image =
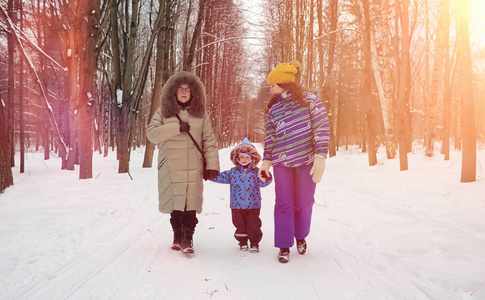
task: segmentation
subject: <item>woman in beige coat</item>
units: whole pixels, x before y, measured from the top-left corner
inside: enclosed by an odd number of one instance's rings
[[[163,213],[171,214],[170,222],[174,233],[173,250],[181,250],[185,253],[194,253],[192,240],[195,227],[198,221],[195,213],[201,213],[203,201],[203,181],[216,177],[219,172],[219,162],[215,136],[205,106],[205,89],[199,78],[193,73],[182,71],[172,76],[163,87],[161,99],[161,106],[155,113],[147,129],[147,138],[153,143],[159,146],[158,165],[159,210]],[[204,154],[204,158],[188,134],[190,133]],[[203,168],[205,158],[206,169]]]

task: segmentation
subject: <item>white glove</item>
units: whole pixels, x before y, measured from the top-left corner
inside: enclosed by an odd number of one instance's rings
[[[270,176],[269,170],[272,165],[272,163],[271,161],[263,160],[263,162],[259,170],[258,175],[261,181],[266,182],[267,178],[271,177]]]
[[[324,172],[325,166],[325,162],[326,158],[322,155],[319,154],[315,154],[315,158],[314,161],[313,166],[309,174],[312,175],[313,175],[312,180],[316,183],[320,182],[321,179]]]

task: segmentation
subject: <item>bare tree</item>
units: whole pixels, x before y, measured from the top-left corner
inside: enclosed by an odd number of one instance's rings
[[[24,78],[24,71],[23,73],[24,65],[23,58],[20,58],[19,63],[19,101],[18,105],[19,115],[19,133],[20,155],[20,173],[24,173],[25,169],[25,133],[24,110],[25,97]],[[20,21],[20,28],[22,32],[24,29],[23,6],[22,1],[19,1]]]
[[[116,101],[120,107],[118,108],[117,154],[119,162],[118,173],[129,173],[130,150],[133,142],[134,132],[134,127],[140,102],[147,79],[148,69],[154,43],[157,35],[157,31],[163,15],[163,11],[159,10],[154,26],[144,51],[138,48],[136,43],[139,26],[140,8],[140,0],[122,2],[125,6],[124,14],[122,19],[126,19],[126,31],[122,31],[124,44],[122,48],[121,44],[112,43],[113,53],[118,53],[115,48],[124,49],[123,56],[112,58],[119,61],[113,63],[123,70],[121,78],[121,91],[118,87],[116,90],[117,95],[121,94],[121,102],[118,95]],[[111,20],[113,29],[117,27],[119,17],[115,17],[113,11],[116,6],[112,1],[111,12]],[[142,62],[138,70],[135,70],[135,52],[141,52]],[[111,34],[119,34],[119,32],[115,32]]]
[[[51,104],[50,104],[44,87],[41,82],[39,75],[34,66],[33,62],[28,55],[22,43],[16,28],[9,17],[6,11],[0,5],[0,13],[6,22],[9,29],[15,38],[15,42],[20,50],[19,52],[27,63],[31,72],[35,78],[38,85],[42,101],[41,103],[43,110],[47,116],[49,122],[51,126],[55,131],[54,137],[55,137],[59,147],[59,155],[63,161],[66,159],[67,151],[67,147],[60,133],[59,127],[53,112]]]
[[[375,108],[373,105],[373,96],[371,90],[372,71],[371,52],[371,33],[370,10],[369,0],[363,0],[362,3],[364,24],[363,37],[363,49],[365,65],[364,66],[364,73],[363,94],[365,105],[365,121],[366,137],[368,149],[367,151],[368,155],[368,161],[370,166],[373,166],[377,164],[376,132],[376,126]]]
[[[382,37],[382,84],[380,84],[378,79],[380,75],[378,70],[374,70],[377,87],[382,86],[382,90],[379,91],[379,96],[381,101],[381,105],[384,123],[386,144],[386,154],[389,159],[393,159],[396,154],[396,148],[394,129],[394,103],[392,77],[391,51],[390,16],[390,9],[388,1],[381,1],[380,4],[381,19],[380,26]],[[375,43],[373,43],[373,47],[375,55],[377,55],[377,49],[375,49]],[[376,65],[377,65],[377,57],[374,57]]]
[[[326,69],[325,80],[326,78],[326,99],[322,99],[329,114],[330,133],[329,148],[329,156],[331,157],[336,155],[336,129],[337,111],[338,105],[336,99],[337,92],[336,91],[336,87],[338,83],[336,79],[333,75],[333,71],[335,58],[337,39],[337,34],[335,33],[329,35],[328,63]],[[329,14],[328,18],[330,22],[330,32],[334,32],[337,30],[338,20],[338,0],[331,0],[329,4]],[[324,66],[319,67],[323,70]]]
[[[0,98],[0,193],[3,193],[5,189],[14,184],[13,183],[12,167],[10,163],[10,147],[8,141],[5,115],[6,115],[6,108],[3,99]]]
[[[12,167],[15,165],[14,156],[14,123],[14,103],[15,99],[14,95],[15,87],[15,73],[16,67],[14,62],[15,54],[15,48],[16,44],[14,32],[11,27],[11,31],[8,35],[8,82],[7,105],[7,135],[8,139],[7,139],[10,149],[8,152],[10,155],[10,164]],[[8,15],[11,21],[12,26],[16,24],[17,18],[17,13],[14,0],[8,0]]]
[[[444,78],[443,82],[444,86],[443,113],[443,142],[442,151],[445,160],[449,160],[450,154],[450,135],[451,113],[452,98],[451,77],[452,70],[451,69],[450,46],[450,1],[448,0],[444,0],[443,7],[444,5],[443,14],[443,30],[444,32],[443,37],[444,59]]]
[[[148,117],[148,123],[149,123],[156,110],[160,105],[160,99],[163,85],[169,79],[169,53],[170,49],[169,45],[170,37],[172,36],[174,19],[173,21],[172,9],[174,4],[174,0],[160,0],[160,9],[163,14],[163,22],[160,22],[160,28],[158,28],[156,64],[155,71],[155,77],[149,116]],[[146,146],[143,167],[151,167],[152,164],[155,145],[146,139]]]
[[[408,161],[407,157],[408,149],[407,128],[408,126],[407,121],[408,99],[410,86],[409,77],[410,70],[409,69],[410,64],[409,59],[410,38],[409,29],[409,0],[400,0],[399,3],[400,7],[401,33],[401,43],[400,76],[398,92],[397,111],[398,118],[399,146],[400,170],[403,171],[408,169]]]
[[[97,57],[97,48],[100,6],[100,0],[92,0],[87,2],[83,0],[80,18],[88,17],[88,21],[84,30],[85,35],[84,41],[84,51],[82,52],[81,65],[82,70],[81,75],[81,89],[79,105],[79,125],[80,161],[79,179],[92,178],[92,161],[93,149],[92,140],[94,111],[93,107],[94,99],[94,86]]]
[[[447,33],[445,26],[446,26],[446,10],[450,8],[446,4],[446,0],[441,0],[438,7],[438,16],[436,28],[436,36],[434,48],[433,63],[433,70],[431,74],[431,84],[430,95],[426,113],[426,134],[425,143],[427,156],[434,156],[434,145],[437,134],[438,118],[438,99],[442,91],[444,75],[444,59],[445,55],[444,40]]]
[[[462,133],[463,141],[461,182],[474,182],[476,179],[476,138],[475,115],[472,87],[472,66],[469,37],[469,15],[470,5],[468,0],[458,0],[458,18],[459,50],[460,76],[460,90],[462,109]]]

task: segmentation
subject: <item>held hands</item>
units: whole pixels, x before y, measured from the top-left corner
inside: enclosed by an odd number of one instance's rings
[[[190,126],[188,122],[182,122],[182,121],[178,124],[180,124],[180,132],[189,132],[190,130]]]
[[[319,154],[315,154],[315,158],[314,161],[313,166],[309,174],[312,175],[313,175],[312,180],[316,183],[320,182],[321,179],[324,172],[325,166],[325,160],[326,160],[324,156]]]
[[[258,175],[261,181],[266,182],[267,179],[270,178],[269,168],[271,167],[272,163],[272,162],[267,160],[263,160],[263,162],[259,170]]]
[[[213,179],[219,175],[219,171],[215,170],[213,170],[207,169],[209,170],[204,170],[203,175],[203,179],[205,180],[209,180]]]

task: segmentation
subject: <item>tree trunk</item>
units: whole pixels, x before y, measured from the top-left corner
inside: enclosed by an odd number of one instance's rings
[[[318,78],[319,76],[318,88],[322,90],[325,80],[325,74],[324,69],[325,71],[324,62],[324,57],[325,55],[323,45],[323,41],[319,41],[318,44],[318,50],[319,68],[320,72]],[[323,3],[322,5],[323,0],[317,0],[317,8],[318,30],[318,35],[319,37],[323,35]]]
[[[168,79],[169,57],[169,49],[168,45],[170,40],[170,24],[172,23],[171,16],[171,12],[172,0],[160,0],[160,8],[164,17],[164,21],[160,23],[160,27],[158,28],[157,49],[155,77],[149,116],[147,120],[147,125],[149,124],[155,112],[160,106],[160,99],[163,86]],[[145,154],[143,164],[144,169],[152,167],[153,158],[155,147],[156,146],[146,138],[146,143]]]
[[[377,49],[375,43],[371,37],[370,41],[371,45],[372,60],[372,64],[375,82],[376,84],[380,101],[383,120],[385,132],[386,146],[386,154],[389,159],[395,158],[396,150],[394,143],[393,129],[390,120],[389,115],[393,112],[389,112],[389,109],[387,105],[388,101],[387,101],[384,89],[384,85],[381,78],[380,74],[378,60],[377,55]]]
[[[430,95],[426,113],[426,134],[425,138],[426,152],[426,156],[434,156],[434,145],[437,134],[438,118],[439,96],[443,85],[444,47],[443,43],[445,32],[444,24],[445,20],[444,20],[446,8],[445,0],[439,2],[438,11],[438,17],[436,29],[436,38],[433,59],[433,70],[431,74],[431,84]]]
[[[327,89],[329,98],[326,106],[328,110],[329,114],[330,133],[329,146],[329,157],[332,157],[336,155],[336,127],[335,129],[337,114],[336,109],[337,105],[333,105],[336,103],[336,87],[335,80],[333,80],[333,70],[335,58],[335,49],[337,34],[331,34],[329,37],[329,43],[328,62],[326,78],[327,85]],[[334,32],[337,28],[338,18],[338,0],[331,0],[330,4],[330,32]]]
[[[99,22],[99,0],[92,0],[83,3],[84,7],[82,17],[88,16],[88,21],[84,30],[84,46],[83,56],[81,60],[82,64],[81,83],[81,92],[79,110],[79,146],[80,162],[79,179],[83,179],[92,178],[92,167],[93,147],[92,143],[93,125],[94,86],[97,56],[97,50],[96,45],[98,37],[98,27],[96,26]]]
[[[409,16],[408,14],[409,4],[408,0],[400,0],[401,10],[401,20],[402,28],[400,70],[400,74],[397,109],[398,109],[398,129],[400,168],[401,171],[408,170],[408,161],[407,157],[408,149],[407,120],[407,98],[408,94],[406,90],[410,89],[409,78],[409,50],[410,46],[409,23]]]
[[[310,0],[309,7],[309,15],[308,38],[308,45],[307,66],[308,73],[307,80],[307,86],[310,87],[314,87],[313,75],[314,63],[313,65],[314,57],[313,45],[314,27],[314,0]]]
[[[381,1],[382,25],[382,52],[383,60],[382,85],[383,91],[381,99],[381,104],[385,126],[386,148],[386,154],[389,159],[393,159],[396,154],[396,142],[394,126],[394,105],[392,72],[391,53],[390,49],[391,43],[390,25],[390,11],[389,4],[385,1]]]
[[[197,40],[200,37],[204,12],[208,0],[200,0],[199,3],[199,8],[197,20],[191,40],[187,55],[184,60],[183,63],[183,70],[188,71],[192,71],[191,68],[195,55],[195,48]]]
[[[13,185],[13,181],[12,168],[10,164],[11,159],[10,158],[10,146],[8,141],[5,114],[6,116],[6,108],[3,104],[3,100],[0,98],[0,193],[3,193],[5,189],[12,185]]]
[[[25,169],[25,131],[24,110],[24,101],[25,93],[23,68],[24,70],[24,62],[22,57],[20,57],[19,64],[19,109],[19,133],[20,155],[20,173],[24,173]],[[22,1],[19,1],[20,15],[20,28],[23,32],[24,29]]]
[[[444,111],[443,122],[444,120],[443,129],[443,142],[442,151],[445,160],[449,160],[450,156],[450,131],[451,113],[452,91],[450,82],[451,74],[451,67],[449,46],[450,22],[450,0],[443,0],[445,6],[443,19],[444,23],[443,26],[444,34],[443,38],[444,58],[444,100]]]
[[[119,162],[118,172],[121,173],[125,172],[125,169],[120,170],[125,163],[121,163],[121,159],[122,155],[121,150],[122,144],[120,139],[124,126],[125,126],[121,119],[122,103],[120,98],[119,100],[119,94],[122,93],[121,80],[122,73],[120,47],[118,19],[118,5],[119,1],[115,0],[111,0],[110,5],[111,40],[111,47],[113,55],[112,67],[113,79],[113,92],[112,90],[113,106],[116,108],[111,111],[112,120],[117,125],[110,127],[114,130],[109,132],[113,135],[111,139],[112,143],[116,141],[117,158]]]
[[[159,28],[163,14],[160,9],[152,32],[144,54],[139,56],[143,58],[142,63],[138,74],[135,74],[135,61],[136,39],[139,21],[138,21],[140,5],[140,1],[133,0],[131,10],[131,19],[129,22],[129,27],[128,34],[126,38],[125,48],[126,52],[124,63],[122,102],[122,106],[120,115],[118,142],[119,173],[129,173],[129,169],[130,153],[134,137],[134,130],[137,118],[136,114],[142,94],[148,75],[148,68],[154,42],[157,35],[157,29]]]
[[[472,66],[469,37],[469,10],[470,8],[468,0],[458,0],[458,30],[460,73],[460,95],[462,106],[461,112],[462,118],[462,138],[463,142],[462,151],[462,163],[461,182],[472,182],[476,181],[476,137],[475,114],[472,85]]]
[[[369,166],[373,166],[377,164],[375,133],[376,123],[375,113],[373,111],[373,96],[371,90],[372,69],[371,66],[371,37],[370,33],[371,29],[369,2],[369,0],[362,0],[364,23],[363,40],[363,49],[365,65],[364,68],[364,75],[363,92],[365,112],[365,126],[367,143],[368,149],[367,148]]]
[[[129,173],[130,150],[130,141],[129,139],[131,130],[133,127],[132,106],[133,104],[132,93],[134,86],[133,80],[134,72],[134,56],[136,36],[138,21],[139,0],[132,0],[132,6],[131,19],[128,23],[128,28],[127,41],[125,47],[124,71],[122,81],[122,105],[120,113],[118,136],[117,137],[117,150],[119,162],[118,173]]]
[[[66,40],[67,40],[65,52],[66,52],[67,75],[66,88],[67,93],[69,117],[69,128],[65,130],[69,140],[69,147],[66,162],[64,168],[68,170],[74,170],[78,150],[77,145],[77,133],[78,131],[77,127],[79,114],[77,113],[79,105],[78,72],[79,68],[81,65],[78,60],[80,47],[80,43],[77,38],[80,34],[80,27],[82,23],[77,17],[80,13],[75,5],[69,6],[69,10],[69,27],[66,31]]]
[[[14,98],[15,88],[15,71],[16,69],[14,60],[15,56],[15,45],[16,43],[14,34],[12,32],[7,35],[8,51],[8,81],[7,104],[7,120],[6,124],[7,130],[7,141],[10,148],[8,152],[10,156],[10,166],[15,166],[14,155],[14,126],[15,122],[14,117],[15,96]],[[14,0],[8,0],[8,16],[10,17],[12,24],[16,24],[17,17],[17,13],[15,9]]]

